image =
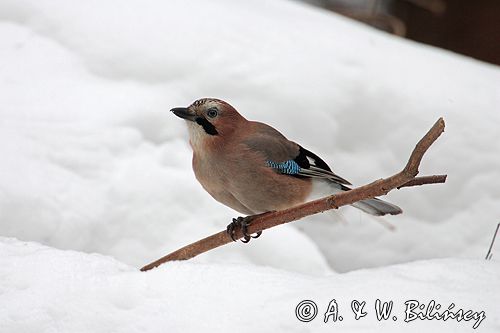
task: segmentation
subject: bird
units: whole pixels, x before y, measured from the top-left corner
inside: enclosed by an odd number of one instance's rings
[[[247,229],[253,217],[267,212],[285,209],[312,200],[320,193],[324,196],[350,190],[351,183],[333,172],[329,165],[315,153],[288,139],[276,129],[264,123],[248,120],[227,102],[216,98],[202,98],[195,101],[187,107],[174,107],[170,111],[187,122],[189,142],[193,152],[192,167],[196,178],[205,190],[217,201],[247,216],[237,218],[228,226],[227,231],[235,242],[235,229],[240,227],[244,236],[243,242],[247,242],[252,238],[257,238],[261,234],[249,235]],[[377,198],[370,198],[351,204],[366,213],[377,216],[402,214],[402,208]]]

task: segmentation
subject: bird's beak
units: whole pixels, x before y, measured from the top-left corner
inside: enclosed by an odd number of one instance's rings
[[[170,110],[172,112],[177,116],[184,119],[191,121],[195,121],[196,117],[197,117],[196,114],[187,108],[183,107],[178,107]]]

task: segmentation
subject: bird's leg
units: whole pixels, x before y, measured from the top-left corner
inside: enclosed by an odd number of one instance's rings
[[[238,241],[235,238],[236,229],[240,228],[244,236],[242,240],[243,243],[247,243],[253,238],[258,238],[262,234],[262,230],[253,235],[248,234],[247,230],[249,225],[250,225],[254,218],[262,214],[252,215],[244,217],[233,218],[231,223],[227,226],[227,232],[230,236],[233,241]]]

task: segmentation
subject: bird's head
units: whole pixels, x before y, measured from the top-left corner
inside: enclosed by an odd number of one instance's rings
[[[212,141],[230,136],[237,128],[240,125],[247,121],[232,106],[222,100],[210,98],[204,98],[197,100],[187,107],[179,107],[170,109],[175,115],[186,120],[188,125],[191,143],[193,145],[202,144],[208,140]]]

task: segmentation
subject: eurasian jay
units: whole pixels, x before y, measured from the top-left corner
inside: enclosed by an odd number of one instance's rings
[[[243,214],[251,215],[285,209],[317,198],[319,191],[323,196],[349,190],[346,185],[351,185],[347,180],[333,173],[330,167],[317,155],[294,142],[290,141],[276,129],[263,123],[247,120],[230,105],[222,100],[210,98],[195,100],[189,107],[174,108],[170,110],[177,116],[186,120],[193,154],[192,165],[196,177],[206,191],[217,201]],[[399,206],[374,198],[355,202],[353,206],[367,213],[378,216],[389,214],[394,215],[403,213]],[[251,220],[244,218],[237,218],[227,228],[234,241],[234,224],[240,224],[247,243],[251,237],[245,231]]]

